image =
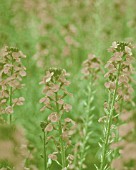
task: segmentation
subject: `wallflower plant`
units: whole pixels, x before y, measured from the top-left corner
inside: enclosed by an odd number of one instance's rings
[[[13,47],[11,47],[5,46],[7,47],[3,48],[0,54],[0,114],[8,114],[9,116],[9,122],[11,125],[12,119],[12,115],[14,111],[13,107],[14,108],[17,105],[23,105],[23,103],[25,99],[22,97],[15,98],[14,96],[17,89],[18,90],[20,89],[25,85],[21,84],[22,78],[22,77],[26,76],[26,69],[23,65],[22,63],[22,59],[27,57],[18,49]]]
[[[83,123],[82,126],[82,135],[79,148],[79,163],[78,161],[79,170],[81,170],[86,167],[85,164],[86,157],[87,153],[90,148],[90,147],[88,144],[89,140],[90,142],[91,132],[92,134],[91,127],[94,115],[92,113],[95,108],[94,103],[93,105],[95,90],[96,81],[98,77],[98,75],[97,75],[100,70],[100,61],[95,55],[91,54],[89,54],[88,57],[88,59],[83,62],[83,67],[82,72],[84,75],[84,79],[87,79],[87,84],[88,84],[85,91],[85,95],[86,99],[84,101],[84,106],[85,112],[82,118]]]
[[[127,69],[124,74],[125,78],[119,80],[120,85],[121,87],[119,91],[119,95],[121,99],[122,98],[121,102],[115,104],[115,110],[117,114],[118,112],[118,124],[115,126],[117,126],[118,136],[117,140],[112,143],[110,147],[114,151],[113,154],[113,158],[111,165],[112,168],[118,170],[122,170],[123,168],[127,169],[131,168],[130,167],[135,169],[134,166],[136,167],[134,164],[135,159],[136,155],[136,146],[134,142],[132,141],[134,137],[133,133],[132,133],[135,127],[135,124],[133,118],[135,103],[133,99],[133,94],[134,90],[132,86],[132,83],[134,83],[132,76],[134,73],[134,69],[132,65],[132,64],[134,61],[131,50],[130,49],[130,53],[131,57],[129,59],[129,64],[128,62],[124,63],[127,64]],[[122,88],[122,92],[121,90]]]
[[[44,85],[45,86],[43,90],[44,97],[40,98],[40,103],[44,104],[40,111],[46,111],[44,110],[49,109],[51,113],[48,116],[47,120],[41,122],[41,127],[44,135],[43,140],[44,151],[43,155],[44,163],[44,168],[45,170],[49,168],[51,166],[51,162],[54,161],[62,167],[60,168],[64,170],[66,169],[70,166],[71,160],[69,160],[70,156],[66,153],[67,148],[71,145],[71,141],[70,139],[71,135],[70,130],[72,126],[75,123],[69,118],[65,118],[65,113],[69,112],[72,108],[72,106],[64,101],[65,97],[68,96],[73,96],[67,91],[66,87],[70,85],[70,82],[66,78],[70,75],[63,69],[52,68],[47,71],[46,70],[46,75],[44,76],[42,81],[39,83]],[[47,155],[47,146],[49,141],[50,141],[52,140],[55,146],[55,150],[54,152]],[[60,154],[61,160],[57,159]]]
[[[104,108],[106,115],[105,113],[103,124],[104,122],[104,136],[100,145],[102,148],[101,161],[100,168],[97,167],[97,169],[102,170],[108,170],[110,167],[112,150],[110,149],[110,145],[113,143],[116,138],[117,134],[116,125],[114,121],[114,118],[118,120],[118,116],[120,113],[122,105],[120,105],[124,99],[124,101],[128,101],[130,98],[130,93],[132,92],[132,88],[129,84],[130,77],[130,73],[132,70],[131,64],[132,56],[132,51],[131,53],[132,46],[131,44],[122,42],[114,42],[109,50],[109,51],[113,53],[113,55],[107,63],[105,67],[109,70],[108,71],[105,75],[105,78],[107,78],[107,83],[106,81],[105,86],[108,90],[108,97],[109,95],[108,101],[104,103]],[[113,137],[113,133],[114,135],[116,137]]]

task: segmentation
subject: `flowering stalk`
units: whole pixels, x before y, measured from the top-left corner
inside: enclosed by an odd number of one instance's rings
[[[87,92],[88,94],[86,95],[88,95],[86,103],[87,107],[86,105],[86,115],[84,119],[83,120],[84,127],[83,130],[83,139],[81,143],[80,150],[80,155],[79,166],[79,170],[82,170],[83,166],[84,168],[84,163],[88,149],[89,149],[89,146],[87,144],[89,139],[92,132],[90,131],[90,127],[92,123],[93,115],[91,114],[94,109],[94,106],[92,105],[94,98],[94,92],[92,88],[93,85],[92,85],[90,81]]]
[[[64,103],[64,99],[67,95],[71,95],[65,88],[65,86],[69,86],[70,82],[65,79],[68,75],[65,70],[53,68],[54,69],[50,69],[47,71],[45,76],[40,84],[44,84],[45,86],[43,92],[45,96],[39,101],[45,105],[41,108],[41,111],[45,111],[43,110],[48,109],[52,112],[51,113],[46,121],[42,123],[42,128],[45,133],[46,131],[46,146],[49,140],[53,140],[57,151],[52,153],[48,155],[48,160],[44,159],[44,165],[46,161],[46,167],[52,166],[48,164],[48,162],[54,161],[58,164],[64,169],[68,167],[70,165],[68,164],[67,163],[66,150],[70,143],[70,141],[69,137],[70,137],[68,129],[70,130],[69,123],[73,123],[73,121],[69,118],[63,119],[64,112],[68,112],[72,109],[71,105]],[[57,154],[61,154],[61,161],[60,163],[57,159]],[[53,131],[57,135],[55,139],[54,133],[52,136]],[[46,149],[46,153],[47,155],[47,151]]]
[[[114,113],[116,109],[116,105],[121,101],[128,97],[129,96],[122,96],[124,88],[121,87],[128,87],[128,78],[129,74],[128,72],[130,64],[130,59],[132,54],[131,52],[131,48],[130,44],[124,43],[117,43],[115,41],[110,49],[114,54],[113,57],[109,60],[106,66],[109,70],[109,71],[106,75],[105,73],[105,77],[107,77],[109,81],[105,83],[105,87],[109,89],[109,98],[108,102],[105,102],[105,106],[106,118],[104,125],[104,135],[103,144],[101,145],[103,149],[102,153],[101,158],[100,170],[104,170],[108,169],[107,156],[109,156],[110,155],[112,151],[109,149],[109,145],[113,142],[114,139],[112,139],[113,125],[113,118],[117,117],[119,115],[115,115]]]
[[[9,104],[12,108],[12,95],[13,91],[12,93],[12,87],[10,87],[9,92]],[[9,118],[9,124],[11,124],[12,120],[12,115],[10,113]],[[11,77],[13,74],[13,66],[11,69]],[[12,66],[13,64],[13,58],[11,54],[11,59],[12,57],[11,61]]]
[[[89,149],[88,142],[90,138],[90,136],[92,132],[90,131],[91,123],[92,125],[93,116],[92,112],[94,109],[95,108],[93,104],[94,98],[94,92],[95,94],[94,87],[97,78],[97,74],[100,70],[100,61],[99,59],[94,56],[96,55],[89,54],[88,59],[84,61],[83,65],[83,69],[82,71],[84,75],[84,78],[88,80],[88,85],[85,94],[87,99],[84,101],[85,107],[85,114],[83,120],[83,131],[82,133],[83,137],[80,145],[79,162],[79,170],[82,170],[84,166],[84,164],[86,157],[88,149]]]
[[[134,70],[133,65],[132,67],[133,60],[134,62],[132,55],[129,64],[129,68],[127,71],[127,77],[128,81],[123,84],[122,85],[123,94],[122,99],[119,104],[120,108],[118,107],[115,108],[117,113],[119,113],[119,117],[118,119],[119,121],[117,129],[118,129],[118,139],[113,142],[110,147],[111,147],[112,150],[115,150],[114,154],[114,158],[112,161],[111,165],[112,169],[121,170],[126,168],[127,170],[128,166],[129,166],[134,168],[135,165],[132,164],[133,161],[135,161],[135,154],[133,153],[136,153],[136,143],[135,145],[132,141],[133,137],[133,133],[129,133],[132,132],[134,130],[135,126],[135,125],[132,118],[132,121],[131,119],[133,115],[133,111],[135,104],[133,101],[133,94],[134,90],[131,85],[133,81],[132,74]],[[124,98],[123,97],[123,96],[128,96]],[[128,86],[124,86],[124,84],[126,85]]]
[[[21,60],[26,57],[23,53],[16,48],[12,47],[8,47],[6,46],[1,52],[0,65],[1,63],[0,78],[0,110],[1,114],[9,114],[9,122],[11,125],[12,119],[12,113],[14,112],[13,109],[16,105],[23,105],[23,103],[25,99],[22,97],[17,98],[13,98],[14,96],[15,91],[23,87],[23,85],[22,83],[21,85],[22,77],[26,76],[26,68],[22,65],[22,61]]]

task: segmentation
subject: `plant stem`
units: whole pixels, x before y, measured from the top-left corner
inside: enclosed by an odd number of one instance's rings
[[[82,145],[81,149],[80,158],[79,170],[82,170],[82,167],[84,160],[85,149],[87,141],[84,139]],[[84,136],[86,139],[88,129],[87,125],[85,125],[85,132]]]
[[[12,87],[10,87],[9,92],[9,104],[12,108],[12,95],[13,91]],[[11,64],[12,64],[11,75],[12,77],[13,73],[13,58],[11,54],[12,59]],[[12,114],[10,114],[9,117],[9,124],[13,123],[12,122]]]
[[[46,137],[46,132],[42,132],[44,133],[43,136],[44,136],[43,139],[44,140],[43,143],[44,147],[43,145],[44,153],[44,157],[43,155],[44,159],[44,170],[47,170],[47,158],[46,145],[46,139],[47,135]]]
[[[111,130],[112,121],[114,109],[114,105],[116,100],[117,91],[118,87],[118,81],[120,73],[121,66],[121,62],[119,65],[118,72],[116,80],[116,85],[115,89],[113,93],[113,97],[112,97],[110,109],[109,113],[109,117],[106,128],[106,133],[105,137],[106,135],[105,139],[103,149],[101,161],[100,170],[104,170],[106,158],[107,149],[109,141],[110,134]]]
[[[62,169],[66,167],[66,161],[65,148],[64,143],[62,137],[62,133],[63,133],[62,129],[61,116],[60,119],[58,123],[59,131],[59,137],[60,143],[61,155]],[[59,112],[59,106],[57,102],[58,98],[57,93],[56,94],[56,106],[57,112],[59,115],[60,110]]]
[[[91,76],[90,82],[88,87],[88,91],[87,95],[88,93],[87,102],[86,116],[84,122],[85,123],[84,126],[84,133],[83,142],[81,147],[80,160],[79,170],[82,170],[82,166],[85,158],[86,150],[85,152],[86,145],[88,141],[87,136],[88,138],[87,134],[88,136],[88,124],[90,123],[90,119],[88,118],[90,118],[90,114],[91,104],[92,101],[90,101],[91,97],[93,97],[92,90],[92,86],[93,86],[92,82],[92,78]]]
[[[66,158],[65,154],[64,143],[62,137],[62,128],[61,121],[59,121],[59,134],[60,138],[61,150],[61,154],[62,164],[62,168],[65,168],[66,166]]]
[[[12,106],[12,87],[10,87],[9,94],[9,105]],[[9,124],[11,124],[12,120],[12,114],[10,114],[9,117]]]

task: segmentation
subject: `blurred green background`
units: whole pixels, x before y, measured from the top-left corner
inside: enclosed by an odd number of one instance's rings
[[[17,124],[21,124],[25,129],[26,135],[31,144],[32,144],[37,148],[36,155],[36,164],[39,169],[42,169],[42,165],[40,155],[42,152],[42,145],[39,137],[41,132],[40,125],[40,121],[47,117],[48,111],[45,113],[40,113],[41,104],[39,104],[39,100],[42,96],[42,87],[38,84],[44,74],[46,69],[50,67],[61,67],[67,70],[71,74],[70,78],[71,84],[69,91],[75,96],[68,101],[72,104],[73,108],[70,114],[70,117],[78,121],[79,117],[84,114],[83,104],[82,104],[85,97],[83,92],[88,82],[83,82],[81,73],[82,63],[87,57],[89,53],[93,53],[101,59],[104,65],[110,56],[107,50],[113,41],[132,41],[135,45],[136,39],[136,4],[135,0],[0,0],[0,47],[6,45],[18,47],[28,57],[23,61],[27,69],[27,76],[24,80],[25,88],[20,91],[18,95],[24,96],[26,100],[24,106],[18,107],[15,109],[14,120]],[[99,151],[98,142],[101,136],[101,127],[98,122],[99,117],[103,114],[103,104],[105,100],[106,94],[103,84],[104,84],[103,73],[101,75],[97,83],[95,103],[96,108],[94,112],[95,116],[95,121],[93,129],[94,133],[90,142],[91,148],[86,160],[88,166],[87,170],[94,169],[94,163],[98,164],[99,160],[98,159]]]

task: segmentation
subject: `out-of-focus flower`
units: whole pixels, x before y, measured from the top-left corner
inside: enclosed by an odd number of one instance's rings
[[[23,87],[25,85],[21,84],[22,78],[22,77],[26,76],[26,69],[23,65],[22,63],[22,59],[27,57],[18,49],[13,47],[11,47],[5,46],[1,51],[0,56],[1,54],[0,63],[1,67],[0,76],[0,103],[3,105],[0,105],[1,109],[1,113],[8,113],[12,114],[14,106],[19,105],[23,105],[24,99],[25,98],[21,97],[15,99],[13,98],[15,91]],[[10,105],[8,102],[10,99]]]
[[[27,142],[24,136],[24,132],[19,128],[15,126],[3,125],[0,124],[0,162],[3,161],[11,168],[10,166],[11,166],[15,169],[23,170],[25,165],[25,158],[26,158],[28,153],[27,152],[27,148],[26,148],[22,146],[27,145]]]
[[[51,154],[49,154],[48,157],[49,158],[52,160],[56,161],[57,159],[57,155],[53,153]]]
[[[83,62],[83,67],[82,72],[85,76],[85,78],[88,78],[91,74],[94,79],[97,78],[97,74],[100,70],[100,60],[93,54],[89,54],[88,57],[88,59]]]

